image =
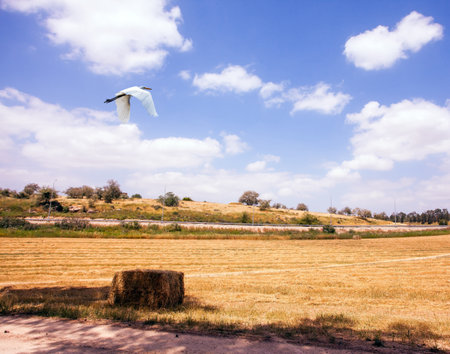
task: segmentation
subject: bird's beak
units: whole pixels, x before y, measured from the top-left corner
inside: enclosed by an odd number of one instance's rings
[[[147,87],[143,87],[143,89],[149,90],[153,90],[152,89]]]

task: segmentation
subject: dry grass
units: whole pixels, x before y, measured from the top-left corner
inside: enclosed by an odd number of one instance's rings
[[[203,330],[277,334],[285,337],[334,340],[340,338],[402,341],[409,343],[424,343],[433,348],[450,348],[450,257],[387,263],[372,263],[382,261],[450,254],[450,236],[433,236],[412,238],[314,241],[200,240],[171,240],[0,238],[0,287],[13,286],[4,292],[0,309],[59,315],[70,317],[98,317],[142,321]],[[108,287],[115,272],[134,268],[168,269],[185,272],[186,303],[175,311],[156,311],[108,307],[106,299]]]
[[[261,212],[258,207],[247,206],[239,203],[232,203],[224,204],[220,203],[189,201],[180,201],[179,207],[165,207],[165,216],[166,220],[209,221],[219,221],[240,222],[243,213],[247,213],[251,219],[253,211],[255,214],[255,223],[273,223],[277,224],[290,223],[295,223],[295,220],[301,219],[307,213],[303,211],[284,209],[276,209],[270,208]],[[152,214],[156,220],[161,218],[161,205],[157,200],[151,199],[128,199],[126,200],[116,200],[111,204],[107,204],[101,201],[97,201],[95,207],[96,211],[104,213],[113,210],[117,212],[124,212],[128,211]],[[390,222],[373,219],[369,219],[365,220],[354,216],[336,215],[332,215],[332,220],[333,224],[342,225],[373,225],[390,224]],[[88,209],[88,200],[84,199],[73,199],[60,196],[59,201],[64,205],[72,205],[82,208]],[[307,212],[310,214],[318,218],[321,224],[328,224],[330,220],[330,214],[317,212]]]

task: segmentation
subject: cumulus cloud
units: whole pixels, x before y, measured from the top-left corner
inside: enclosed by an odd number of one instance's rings
[[[316,111],[325,114],[337,114],[341,113],[344,107],[348,104],[352,97],[350,95],[339,92],[335,93],[330,91],[330,85],[321,82],[312,87],[308,87],[293,89],[289,90],[284,97],[293,103],[293,107],[291,111],[291,115],[296,112],[305,110]]]
[[[353,151],[353,160],[345,161],[340,165],[329,170],[333,174],[348,174],[358,170],[373,170],[384,171],[391,170],[396,162],[407,161],[420,161],[431,155],[439,154],[443,156],[444,163],[450,158],[450,108],[446,106],[439,106],[431,102],[421,99],[406,100],[387,106],[374,101],[367,103],[360,112],[347,115],[347,122],[356,125],[355,133],[351,139]]]
[[[336,114],[341,113],[344,108],[352,98],[351,96],[342,92],[333,92],[330,85],[320,81],[317,85],[288,89],[286,82],[278,83],[268,82],[264,83],[262,79],[256,75],[248,72],[244,67],[237,65],[230,65],[218,73],[213,73],[195,74],[192,84],[201,91],[210,93],[217,92],[231,92],[241,94],[259,90],[259,95],[263,100],[266,107],[280,107],[283,103],[288,103],[292,104],[291,115],[296,112],[305,110],[314,111],[324,114]]]
[[[348,39],[345,45],[344,55],[356,66],[368,70],[375,70],[388,68],[394,65],[398,60],[407,58],[410,52],[417,52],[426,44],[432,41],[438,40],[443,38],[443,28],[439,23],[434,23],[432,17],[427,17],[415,11],[413,11],[399,22],[394,29],[390,31],[388,27],[380,25],[373,29],[352,37]]]
[[[277,163],[280,161],[280,157],[275,155],[269,155],[271,154],[267,155],[264,155],[262,160],[260,160],[250,163],[246,166],[246,170],[249,172],[261,172],[266,170],[270,171],[273,170],[272,168],[268,169],[267,168],[268,163]]]
[[[225,147],[225,153],[227,154],[234,155],[239,154],[243,152],[248,149],[248,145],[244,141],[243,142],[239,136],[232,134],[221,133],[222,136],[224,141]]]
[[[54,45],[69,46],[70,50],[63,57],[70,60],[80,59],[87,63],[91,71],[98,74],[112,75],[121,75],[127,73],[138,73],[148,70],[161,68],[170,50],[188,51],[192,46],[192,41],[183,37],[180,33],[178,27],[182,20],[181,9],[177,6],[167,9],[168,1],[164,0],[149,1],[145,0],[120,1],[62,0],[3,0],[0,7],[4,10],[21,12],[27,14],[38,14],[42,24],[47,31],[47,36]]]
[[[282,84],[276,84],[272,82],[269,82],[264,84],[261,88],[259,93],[262,98],[266,100],[268,100],[274,93],[283,92],[285,88],[285,84],[281,83]]]
[[[209,137],[201,140],[179,137],[172,137],[153,139],[143,139],[137,126],[133,124],[116,124],[117,120],[112,113],[84,109],[66,110],[60,106],[44,102],[39,99],[12,88],[8,88],[0,91],[0,121],[3,128],[0,133],[0,156],[4,162],[16,155],[23,159],[27,159],[46,167],[104,169],[113,168],[150,171],[165,168],[184,168],[201,166],[223,155],[222,146],[218,141]],[[115,119],[114,124],[109,123],[110,119]]]
[[[193,85],[199,89],[199,91],[214,92],[216,91],[223,92],[246,93],[260,88],[263,84],[260,78],[257,76],[248,72],[245,68],[238,65],[230,65],[225,68],[219,73],[205,73],[200,75],[196,74],[193,80]]]
[[[360,113],[347,115],[348,122],[357,123],[357,130],[351,141],[355,156],[371,156],[373,160],[377,159],[385,164],[387,160],[398,161],[421,160],[432,154],[450,154],[450,109],[422,99],[406,100],[385,107],[376,102],[369,102]]]

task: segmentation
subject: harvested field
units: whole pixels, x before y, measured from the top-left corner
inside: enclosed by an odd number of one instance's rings
[[[430,348],[450,349],[450,236],[431,236],[388,239],[293,241],[289,240],[141,240],[117,239],[0,238],[0,289],[3,289],[0,309],[5,313],[15,311],[72,317],[107,318],[123,320],[140,320],[150,323],[217,333],[249,333],[253,335],[278,335],[295,340],[375,340],[405,342],[412,345],[425,344]],[[185,304],[175,311],[156,311],[127,308],[112,308],[107,303],[107,296],[114,273],[122,269],[166,269],[184,272],[186,297]]]

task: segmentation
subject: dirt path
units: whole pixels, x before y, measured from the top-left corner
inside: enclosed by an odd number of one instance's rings
[[[269,341],[258,341],[237,337],[216,337],[131,328],[125,325],[101,324],[71,320],[67,320],[26,316],[0,316],[0,353],[107,353],[128,352],[177,353],[321,353],[340,354],[353,353],[354,350],[331,349],[304,345],[297,345],[289,343],[281,339],[273,339]],[[367,352],[361,348],[358,348],[357,352]]]

